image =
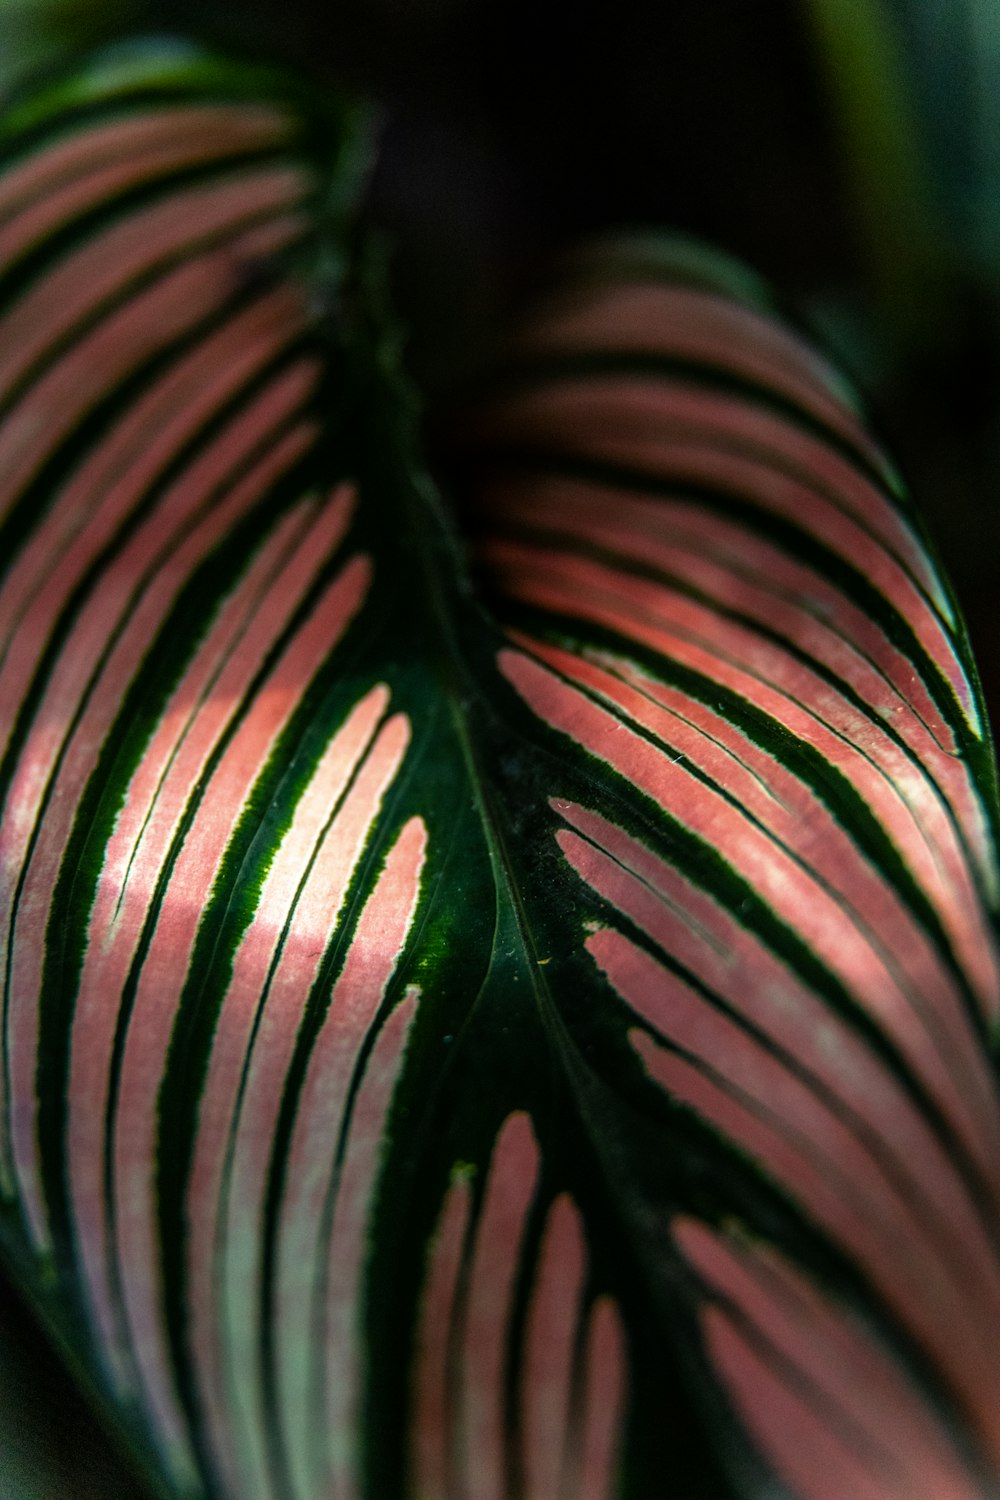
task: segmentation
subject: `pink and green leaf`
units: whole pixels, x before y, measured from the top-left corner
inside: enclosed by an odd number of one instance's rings
[[[13,111],[0,145],[0,734],[0,945],[4,949],[0,1167],[4,1251],[145,1455],[163,1493],[259,1500],[608,1500],[660,1493],[667,1473],[690,1496],[984,1497],[1000,1467],[1000,1109],[992,1051],[998,1012],[996,785],[988,730],[960,619],[897,479],[840,375],[773,314],[752,278],[683,244],[634,242],[585,256],[525,323],[494,379],[463,419],[449,462],[456,520],[427,478],[351,214],[365,155],[357,113],[189,50],[117,52]]]

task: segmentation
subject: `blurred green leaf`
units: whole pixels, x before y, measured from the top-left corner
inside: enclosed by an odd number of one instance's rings
[[[93,45],[141,24],[148,11],[147,0],[0,0],[0,100],[22,79],[73,49]]]

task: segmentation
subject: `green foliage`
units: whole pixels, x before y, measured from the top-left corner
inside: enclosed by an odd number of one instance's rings
[[[336,93],[183,43],[119,44],[19,96],[0,135],[0,877],[3,992],[0,1248],[104,1416],[163,1496],[269,1500],[646,1500],[669,1474],[690,1496],[976,1500],[998,1472],[1000,1112],[993,1051],[1000,1008],[996,772],[982,695],[956,603],[851,384],[777,314],[765,283],[724,255],[663,232],[609,239],[563,264],[448,420],[432,480],[379,269],[359,213],[372,153],[368,115]]]

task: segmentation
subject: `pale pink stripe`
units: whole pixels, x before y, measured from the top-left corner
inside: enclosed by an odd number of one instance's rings
[[[695,603],[685,604],[661,590],[636,583],[630,594],[624,577],[609,577],[586,565],[573,569],[573,578],[530,561],[509,578],[509,590],[547,608],[586,615],[739,693],[779,722],[796,737],[816,747],[847,778],[875,811],[914,875],[931,897],[972,979],[980,1007],[988,1016],[1000,1012],[1000,982],[995,945],[991,942],[963,844],[953,818],[927,771],[839,692],[775,644]],[[650,680],[631,669],[627,675],[645,691]]]
[[[924,1118],[862,1038],[710,897],[691,886],[680,874],[606,821],[570,804],[559,804],[556,810],[600,844],[600,849],[565,830],[557,835],[559,845],[577,873],[690,972],[844,1102],[856,1133],[887,1167],[925,1232],[936,1242],[960,1275],[983,1285],[995,1285],[997,1275],[996,1250],[984,1230],[978,1207]],[[996,1201],[996,1179],[982,1186]]]
[[[128,540],[84,605],[51,675],[9,786],[0,833],[0,870],[5,880],[0,906],[0,955],[13,940],[11,921],[31,929],[30,939],[15,952],[7,1015],[10,1083],[22,1119],[10,1128],[28,1200],[32,1199],[33,1145],[34,999],[43,958],[35,937],[45,918],[61,854],[76,812],[76,803],[121,703],[121,683],[130,681],[186,578],[239,515],[249,511],[279,471],[300,454],[310,437],[302,428],[226,496],[222,486],[272,429],[281,426],[313,385],[313,372],[305,366],[284,373],[187,470]],[[46,789],[52,792],[31,864],[31,880],[13,913],[13,891]],[[67,745],[65,732],[83,706],[86,711]],[[22,635],[22,648],[27,655],[36,643]],[[33,1232],[44,1236],[31,1204]],[[7,657],[6,670],[15,671],[19,658]],[[102,667],[99,660],[110,647],[112,659]],[[61,753],[63,757],[54,786],[49,787]]]
[[[731,572],[722,573],[716,600],[705,603],[668,578],[650,579],[621,564],[593,560],[571,550],[554,553],[552,549],[501,537],[484,542],[481,554],[502,579],[516,579],[520,573],[544,579],[550,575],[573,590],[579,602],[575,613],[589,614],[588,593],[621,597],[646,614],[654,612],[678,627],[707,639],[731,639],[736,653],[741,642],[753,641],[764,671],[780,660],[790,681],[814,680],[816,701],[830,701],[840,696],[837,686],[828,684],[790,655],[783,643],[769,640],[751,625],[719,614],[719,607],[752,614],[766,630],[790,624],[777,599],[765,610],[759,600],[751,606]],[[861,663],[855,652],[841,641],[833,655],[815,640],[816,629],[811,626],[812,640],[792,628],[789,638],[855,684]],[[693,567],[678,569],[679,579],[686,584],[699,584]],[[655,561],[641,538],[635,543],[640,562]],[[935,660],[948,676],[949,665],[938,651]],[[963,672],[955,656],[950,659],[952,673]],[[856,681],[860,696],[873,682]],[[856,708],[852,718],[861,718]],[[843,659],[850,650],[850,660]]]
[[[403,1000],[388,1017],[377,1038],[352,1113],[345,1156],[336,1201],[329,1250],[325,1326],[326,1425],[331,1481],[323,1493],[335,1500],[358,1500],[362,1493],[361,1461],[363,1420],[362,1384],[367,1365],[363,1319],[362,1285],[369,1228],[381,1158],[385,1147],[385,1127],[410,1028],[415,1017],[419,989],[410,985]],[[377,1298],[381,1289],[373,1285],[372,1294]]]
[[[207,103],[158,108],[146,113],[131,112],[81,129],[78,125],[6,170],[0,188],[0,260],[10,259],[47,230],[58,227],[81,211],[151,178],[194,162],[276,146],[288,137],[291,120],[269,107]]]
[[[484,437],[541,441],[549,447],[638,467],[659,481],[681,486],[685,478],[729,485],[739,497],[748,475],[758,474],[748,494],[767,510],[789,520],[849,560],[863,559],[862,573],[909,618],[920,621],[921,639],[938,641],[945,664],[954,656],[937,616],[953,624],[949,602],[919,540],[897,506],[830,445],[781,416],[740,398],[667,380],[647,382],[637,377],[613,376],[558,383],[510,397],[496,404],[482,424]],[[960,704],[976,733],[983,733],[966,678],[952,665],[948,675]]]
[[[686,286],[637,279],[623,283],[567,292],[567,306],[544,311],[518,337],[516,347],[548,354],[553,350],[640,352],[714,364],[728,373],[764,383],[831,427],[882,470],[886,463],[858,419],[856,400],[837,371],[812,348],[783,325],[728,296]]]
[[[192,529],[202,522],[215,541],[222,535],[219,518],[225,515],[230,524],[260,499],[263,485],[255,472],[250,494],[235,490],[219,501],[226,485],[303,405],[315,385],[315,370],[302,363],[282,373],[248,404],[176,480],[115,556],[81,608],[35,716],[31,753],[24,752],[7,799],[4,835],[0,835],[0,848],[20,847],[35,824],[38,800],[47,784],[69,724],[87,696],[101,658],[125,620],[131,621],[127,637],[115,646],[120,656],[119,683],[130,681],[135,667],[123,664],[139,662],[164,614],[161,602],[173,599],[180,584],[188,578],[205,550],[190,553]],[[24,636],[6,666],[23,693],[30,686],[29,660],[39,644]],[[270,482],[275,461],[273,452],[264,459]],[[283,468],[288,468],[292,458],[286,453]],[[155,622],[146,623],[155,608]],[[140,619],[147,631],[140,635]]]
[[[190,797],[220,739],[243,703],[246,692],[327,558],[341,540],[353,506],[353,495],[345,486],[318,515],[304,503],[280,524],[223,610],[178,687],[133,776],[105,857],[91,916],[87,948],[73,1020],[68,1141],[71,1196],[85,1281],[104,1346],[112,1356],[122,1339],[109,1298],[106,1266],[107,1238],[104,1144],[110,1068],[121,993],[166,859]],[[256,475],[266,486],[272,474]]]
[[[617,1489],[616,1481],[627,1387],[625,1339],[617,1306],[609,1296],[601,1296],[595,1300],[591,1309],[584,1356],[584,1377],[579,1425],[574,1435],[566,1477],[560,1500],[611,1500]]]
[[[955,736],[910,661],[890,644],[876,624],[827,581],[742,525],[711,514],[710,509],[670,497],[637,498],[611,486],[551,476],[534,475],[481,486],[479,500],[490,508],[501,531],[512,524],[564,538],[570,551],[581,542],[593,542],[644,568],[652,564],[681,579],[710,586],[719,602],[751,609],[765,628],[777,623],[782,611],[788,635],[838,672],[845,672],[853,687],[921,759],[954,808],[990,893],[999,889],[991,828],[966,761],[954,755]],[[523,590],[522,573],[532,570],[544,582],[554,561],[551,543],[544,542],[515,551],[496,540],[486,540],[479,550],[496,564],[512,591]],[[743,482],[748,489],[756,471],[765,502],[774,475],[750,465]],[[703,571],[710,563],[718,570],[713,584]],[[963,671],[952,649],[955,671]],[[625,581],[631,575],[619,569],[617,576]],[[504,569],[505,556],[515,565]],[[750,596],[748,588],[765,591]]]
[[[483,488],[481,498],[493,506],[501,529],[513,523],[565,538],[570,548],[590,540],[645,568],[653,564],[676,576],[711,588],[720,603],[749,609],[767,629],[783,615],[788,636],[838,672],[845,673],[852,686],[920,758],[956,812],[989,890],[997,890],[996,860],[992,835],[980,796],[964,759],[953,754],[956,737],[909,660],[892,646],[875,623],[825,579],[743,526],[713,514],[706,507],[660,498],[635,498],[609,486],[540,475]],[[537,572],[551,564],[551,545],[542,543],[534,565]],[[513,577],[532,559],[528,548],[519,553]],[[483,554],[504,560],[495,542],[483,545]],[[712,582],[705,568],[715,568]]]
[[[975,1077],[982,1053],[956,982],[926,935],[885,877],[868,861],[824,803],[802,781],[719,716],[679,692],[650,683],[642,693],[591,662],[557,648],[541,647],[535,654],[657,736],[667,756],[699,769],[803,863],[809,875],[831,889],[867,944],[894,971],[914,1010],[955,1072]],[[940,888],[932,893],[947,909],[954,904],[954,892]]]
[[[926,1005],[928,1024],[967,1034],[970,1026],[957,988],[925,934],[885,878],[868,860],[809,786],[722,717],[681,692],[644,683],[642,692],[583,657],[542,645],[534,654],[617,710],[632,724],[640,725],[655,735],[668,755],[702,771],[838,894],[874,948],[881,949],[913,987],[915,1004],[927,990],[935,1008]]]
[[[88,775],[107,729],[107,715],[116,713],[121,700],[121,677],[153,637],[143,635],[144,628],[155,634],[175,594],[184,581],[183,564],[207,552],[239,514],[245,512],[312,439],[308,429],[292,430],[233,490],[226,500],[189,535],[179,556],[163,565],[138,613],[135,634],[125,632],[97,681],[98,692],[92,706],[97,735],[81,726],[70,745],[61,746],[49,730],[72,723],[77,701],[37,718],[20,763],[36,803],[61,747],[73,751],[61,774],[63,778],[76,774],[76,787],[54,803],[54,809],[42,832],[45,844],[57,859],[76,811],[82,776]],[[12,1050],[21,1047],[19,1068],[32,1071],[37,1027],[34,1010],[43,959],[36,932],[44,930],[49,896],[43,880],[37,924],[28,934],[19,957],[28,989],[13,1001],[20,1007],[20,1042],[13,1039],[6,981],[0,990],[0,1016],[4,1030],[5,1067],[0,1071],[0,1179],[12,1181],[11,1142],[12,1123],[8,1118],[8,1075],[13,1067]],[[8,954],[11,937],[12,898],[32,829],[26,820],[15,829],[14,807],[0,829],[0,952]],[[36,1233],[44,1234],[44,1211],[34,1186],[25,1188]],[[33,1127],[25,1115],[22,1168],[29,1183],[34,1175],[28,1138]],[[20,1098],[23,1111],[34,1111],[33,1086]],[[67,675],[69,688],[87,688],[86,680],[76,681],[73,670]],[[99,614],[104,601],[99,596],[94,602]],[[22,1080],[28,1088],[28,1072]]]
[[[1000,1327],[1000,1287],[995,1260],[984,1246],[982,1281],[978,1280],[975,1312],[968,1306],[966,1292],[971,1280],[967,1256],[944,1260],[917,1211],[902,1199],[897,1185],[833,1110],[768,1050],[685,983],[615,931],[601,930],[587,939],[586,948],[617,991],[669,1041],[700,1060],[761,1112],[790,1143],[803,1166],[797,1180],[800,1193],[813,1193],[817,1173],[826,1174],[819,1197],[826,1224],[839,1239],[862,1250],[883,1285],[895,1276],[913,1288],[925,1287],[928,1301],[936,1300],[954,1321],[955,1334],[986,1361],[981,1368],[990,1369],[989,1340],[983,1338],[983,1327]]]
[[[633,618],[623,620],[610,608],[608,622],[640,638],[646,634],[657,650],[740,692],[802,740],[814,745],[847,777],[875,813],[932,903],[967,976],[980,1009],[989,1016],[1000,1011],[1000,978],[997,949],[988,918],[978,893],[953,816],[928,774],[873,726],[853,728],[853,740],[843,733],[852,714],[843,699],[840,715],[835,704],[826,708],[826,719],[770,683],[732,663],[731,656],[692,643],[684,634],[648,629]],[[586,652],[585,660],[614,673],[622,681],[635,685],[643,695],[668,706],[681,705],[688,718],[710,722],[693,700],[664,686],[618,656],[598,650]],[[562,666],[572,660],[574,674],[579,657],[562,655],[555,649],[514,633],[512,637],[538,657]],[[534,591],[546,593],[553,604],[551,584],[541,580]],[[601,608],[591,594],[591,612]]]
[[[129,132],[155,122],[137,115],[126,129],[129,138],[125,155],[111,162],[87,159],[84,172],[63,179],[47,196],[33,198],[14,218],[0,222],[0,265],[5,265],[38,246],[45,237],[135,186],[149,184],[177,169],[204,164],[235,151],[251,152],[263,144],[260,136],[218,129],[219,121],[191,119],[183,131],[174,131],[174,139],[140,142],[138,152]]]
[[[204,1327],[206,1344],[218,1328],[221,1334],[220,1400],[229,1409],[226,1421],[240,1464],[242,1486],[253,1495],[266,1480],[265,1418],[254,1322],[247,1309],[260,1306],[263,1209],[275,1130],[304,1009],[332,935],[341,921],[344,901],[387,792],[402,765],[410,738],[409,720],[399,714],[388,720],[370,741],[389,699],[384,686],[369,693],[330,745],[299,802],[293,823],[271,866],[256,915],[235,959],[232,979],[222,1005],[202,1106],[190,1192],[193,1324],[196,1334]],[[220,1309],[217,1291],[220,1277],[225,1288]]]
[[[315,1041],[300,1094],[285,1176],[275,1260],[275,1323],[280,1332],[276,1350],[276,1375],[279,1403],[294,1487],[300,1497],[312,1495],[312,1459],[318,1456],[325,1468],[325,1444],[317,1441],[313,1382],[317,1363],[316,1323],[317,1303],[327,1269],[328,1252],[323,1240],[324,1216],[352,1076],[362,1047],[405,946],[418,901],[427,837],[424,821],[414,817],[404,826],[366,903],[342,969],[332,991],[330,1008]],[[333,1355],[337,1349],[327,1338]]]
[[[586,1266],[582,1221],[575,1205],[565,1192],[554,1201],[546,1222],[528,1317],[520,1392],[525,1500],[560,1500],[561,1480],[566,1459],[576,1339],[580,1314],[580,1302]]]
[[[81,796],[121,704],[123,683],[130,683],[184,583],[239,516],[245,514],[312,438],[307,428],[297,430],[183,536],[185,516],[180,503],[172,508],[181,525],[164,528],[162,515],[154,516],[115,560],[81,614],[56,667],[11,781],[0,836],[0,865],[6,886],[0,910],[0,953],[11,952],[7,1019],[12,1118],[10,1142],[33,1235],[43,1244],[48,1233],[38,1185],[34,1126],[36,1110],[33,1083],[37,1043],[37,1003],[44,957],[37,933],[44,931],[53,890]],[[45,793],[50,793],[16,911],[13,907],[14,886],[24,862]],[[199,480],[222,481],[210,462],[203,476],[190,472],[191,491],[184,490],[184,500],[204,498]],[[279,401],[296,392],[294,379],[284,393],[275,388]],[[222,444],[221,457],[235,458],[229,444]],[[79,711],[84,710],[69,739],[65,736]],[[114,637],[124,619],[130,627]]]
[[[106,950],[108,934],[116,937],[126,918],[128,900],[136,900],[127,880],[140,855],[148,877],[136,879],[143,903],[152,887],[189,797],[219,739],[241,705],[248,686],[343,539],[355,509],[354,487],[344,484],[322,501],[302,501],[277,524],[236,591],[220,613],[217,631],[202,644],[174,694],[133,775],[128,795],[106,848],[105,861],[91,919],[92,942]],[[259,466],[252,473],[258,485],[262,476]]]
[[[34,383],[5,417],[0,439],[0,518],[12,508],[23,490],[77,424],[145,360],[164,350],[231,299],[245,262],[273,245],[275,225],[268,225],[201,254],[161,276],[102,320]]]
[[[918,1017],[897,979],[862,936],[842,907],[737,809],[692,776],[683,765],[629,729],[627,725],[523,655],[508,651],[500,653],[500,669],[538,716],[619,771],[711,847],[724,849],[727,860],[813,949],[847,989],[887,1031],[939,1101],[971,1153],[990,1179],[996,1140],[1000,1139],[997,1100],[981,1053],[970,1044],[959,1065],[948,1066],[923,1017]]]
[[[791,427],[784,445],[788,455],[784,465],[778,455],[762,463],[751,455],[727,451],[726,445],[666,439],[651,433],[643,451],[643,463],[653,456],[668,468],[672,479],[691,477],[723,485],[821,537],[871,582],[913,627],[922,645],[948,683],[971,729],[982,738],[983,728],[970,681],[956,651],[949,630],[955,627],[953,610],[938,574],[905,516],[866,482],[860,483],[845,461],[818,446],[817,442]]]
[[[175,190],[164,200],[134,211],[82,244],[48,272],[36,287],[17,300],[0,322],[0,393],[15,387],[44,355],[53,353],[60,342],[69,338],[78,324],[94,314],[104,300],[122,294],[142,277],[165,267],[180,254],[195,254],[204,242],[235,239],[238,233],[261,219],[289,209],[304,196],[307,184],[299,169],[281,165],[243,171],[235,178]]]
[[[670,577],[693,583],[723,606],[743,610],[768,628],[780,625],[783,633],[847,680],[917,753],[934,759],[937,774],[967,788],[968,769],[950,753],[956,749],[955,734],[911,662],[886,636],[878,624],[826,577],[745,525],[682,500],[630,495],[613,486],[550,474],[482,486],[479,493],[502,530],[515,524],[541,534],[539,549],[550,552],[552,535],[569,551],[590,542],[643,569],[655,566]]]
[[[185,985],[194,942],[229,842],[262,768],[301,701],[304,690],[361,607],[369,590],[371,571],[367,558],[355,557],[333,581],[283,653],[221,758],[176,860],[138,982],[125,1043],[115,1122],[114,1151],[114,1193],[117,1252],[133,1348],[156,1425],[169,1422],[172,1373],[160,1312],[160,1268],[153,1169],[156,1154],[158,1097],[180,997]]]
[[[586,583],[587,615],[654,647],[658,652],[741,694],[802,740],[815,746],[851,783],[877,815],[916,879],[930,898],[969,978],[980,1007],[986,1015],[1000,1014],[1000,978],[996,945],[970,868],[962,828],[926,769],[834,690],[769,642],[702,612],[693,630],[677,624],[670,601],[651,598],[647,603],[628,599],[624,578],[614,579],[614,589],[599,590],[594,577]],[[511,577],[510,592],[523,592],[534,602],[580,614],[581,584],[563,581],[531,560]],[[643,671],[604,651],[587,652],[587,659],[609,669],[650,697],[669,704],[671,694]],[[552,648],[522,639],[535,654],[553,659]],[[980,871],[989,877],[993,858]]]
[[[317,869],[327,820],[367,753],[390,701],[387,687],[380,683],[356,704],[327,747],[295,809],[295,815],[270,866],[252,922],[240,945],[219,1014],[201,1106],[187,1206],[189,1226],[188,1262],[191,1335],[195,1366],[218,1467],[234,1489],[260,1486],[264,1436],[237,1430],[261,1418],[241,1412],[240,1388],[254,1366],[258,1324],[247,1308],[259,1309],[260,1209],[273,1136],[275,1103],[265,1097],[272,1110],[257,1145],[259,1181],[249,1183],[250,1202],[241,1203],[238,1163],[229,1175],[228,1160],[253,1127],[240,1115],[241,1091],[254,1024],[259,1023],[257,1059],[277,1045],[282,1050],[266,1072],[274,1070],[278,1100],[305,1003],[337,919],[350,871],[332,870],[336,888],[321,892],[317,907],[301,887],[311,864]],[[229,1327],[229,1300],[234,1294],[242,1301],[238,1313],[243,1337]],[[272,970],[284,959],[285,983],[275,986]],[[236,1283],[219,1297],[221,1269]],[[269,1025],[266,1005],[288,1011]],[[246,1103],[252,1115],[254,1083],[248,1077]],[[253,1379],[254,1398],[259,1401],[259,1379]],[[258,1065],[257,1095],[263,1093]],[[331,874],[329,859],[320,873]]]
[[[119,876],[109,889],[106,873],[97,895],[73,1023],[67,1138],[70,1168],[69,1183],[79,1260],[100,1352],[118,1389],[130,1388],[129,1362],[111,1298],[106,1267],[105,1182],[103,1178],[103,1147],[109,1071],[120,994],[160,865],[155,855],[153,869],[139,861],[133,868],[132,905],[138,897],[142,907],[116,943],[108,927],[126,881],[127,866],[121,857]],[[233,630],[246,626],[246,612],[262,605],[261,590],[276,562],[273,552],[285,551],[304,518],[299,513],[281,527],[276,539],[220,621],[220,641],[210,636],[201,657],[225,650]],[[203,536],[189,538],[188,553],[196,541],[202,549],[215,541],[256,492],[249,486],[240,486]],[[186,1446],[178,1424],[161,1434],[180,1461],[187,1461]],[[113,704],[121,690],[120,662],[113,654],[105,670]],[[273,462],[250,476],[260,490],[274,478]],[[111,842],[112,851],[128,826],[124,811]],[[185,681],[173,703],[187,691],[204,690],[205,683]],[[148,810],[148,797],[143,808],[129,807],[133,822]],[[277,454],[282,469],[292,453]],[[184,729],[174,717],[174,739]],[[76,792],[66,798],[67,809],[74,807]],[[168,582],[169,567],[156,582]],[[37,946],[27,942],[27,952],[33,956]],[[72,756],[63,769],[72,769]]]
[[[302,329],[302,315],[296,298],[283,291],[265,297],[231,320],[168,370],[87,456],[22,549],[0,592],[0,661],[5,655],[11,629],[25,634],[39,654],[72,591],[117,529],[149,492],[155,480],[188,439]],[[24,691],[6,674],[0,678],[0,701]]]
[[[719,1372],[736,1410],[765,1457],[802,1500],[918,1500],[911,1491],[898,1488],[896,1477],[874,1468],[834,1430],[827,1415],[820,1415],[802,1394],[793,1391],[720,1308],[708,1306],[701,1317],[710,1359]],[[962,1491],[933,1496],[933,1500],[959,1500]]]
[[[253,609],[258,620],[269,619],[260,609],[269,572],[288,547],[289,533],[302,528],[301,510],[287,519],[225,606],[184,678],[131,782],[122,811],[106,852],[91,916],[85,956],[72,1022],[67,1143],[71,1205],[82,1278],[88,1295],[96,1341],[120,1386],[127,1384],[123,1333],[116,1325],[106,1279],[107,1230],[104,1167],[104,1145],[110,1066],[121,996],[167,849],[179,822],[184,799],[171,806],[170,787],[162,785],[169,765],[175,773],[184,761],[178,757],[199,707],[204,711],[205,699],[219,665],[233,649]],[[241,697],[232,696],[224,722],[236,711]],[[184,787],[188,792],[199,774],[197,768]]]
[[[849,1183],[838,1181],[834,1162],[818,1156],[788,1134],[781,1119],[769,1119],[769,1107],[753,1099],[740,1099],[683,1058],[656,1045],[646,1033],[632,1031],[629,1037],[653,1078],[678,1099],[713,1124],[745,1153],[756,1157],[773,1179],[857,1260],[878,1293],[931,1358],[963,1406],[995,1462],[1000,1456],[1000,1421],[997,1398],[1000,1393],[1000,1353],[992,1320],[985,1323],[968,1297],[968,1286],[955,1290],[932,1260],[915,1262],[905,1241],[893,1234],[891,1218],[852,1201]]]
[[[476,1232],[462,1325],[458,1399],[459,1457],[456,1491],[465,1500],[506,1500],[506,1407],[504,1379],[514,1285],[520,1257],[522,1237],[538,1177],[539,1153],[528,1114],[518,1112],[508,1116],[496,1140]]]
[[[801,1273],[773,1251],[735,1247],[695,1220],[674,1220],[673,1234],[681,1250],[714,1292],[721,1292],[788,1362],[821,1392],[817,1404],[829,1399],[884,1456],[884,1470],[902,1494],[915,1500],[937,1500],[944,1495],[974,1497],[978,1492],[932,1406],[903,1369],[851,1313],[820,1294]]]
[[[911,829],[908,837],[901,836],[901,829],[893,829],[893,837],[930,900],[982,1010],[989,1013],[1000,1007],[1000,957],[989,916],[977,889],[970,863],[972,859],[987,888],[993,887],[994,857],[985,842],[986,828],[983,805],[964,759],[935,755],[924,759],[923,797],[911,793],[909,810]],[[872,754],[872,747],[862,745],[851,763],[851,781],[866,780],[870,787],[891,791],[900,787],[893,775],[899,758],[895,747],[883,746],[880,754]],[[670,690],[630,664],[595,651],[592,659],[651,697],[668,705],[681,699]],[[944,776],[937,774],[939,761],[947,758],[955,769]],[[885,778],[879,781],[869,767],[885,764]],[[702,712],[688,698],[688,713]],[[956,796],[958,777],[967,796]],[[875,800],[869,790],[869,805],[875,810]],[[877,809],[885,816],[885,804]]]
[[[413,1417],[409,1436],[417,1494],[424,1500],[449,1500],[456,1436],[454,1419],[457,1397],[453,1356],[455,1313],[471,1208],[471,1193],[467,1179],[460,1177],[452,1183],[444,1202],[426,1271],[413,1375]]]

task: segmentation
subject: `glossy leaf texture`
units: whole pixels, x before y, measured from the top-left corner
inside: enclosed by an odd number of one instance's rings
[[[961,625],[899,485],[839,376],[773,316],[752,277],[680,244],[635,244],[586,257],[525,326],[491,389],[462,423],[451,484],[468,547],[419,463],[412,410],[349,226],[363,152],[355,116],[259,72],[156,46],[111,54],[12,114],[2,141],[0,329],[3,1077],[0,1119],[4,1253],[141,1449],[162,1493],[253,1500],[602,1500],[653,1495],[950,1500],[989,1496],[999,1469],[998,1094],[990,1049],[997,1016],[995,782],[987,732]]]

